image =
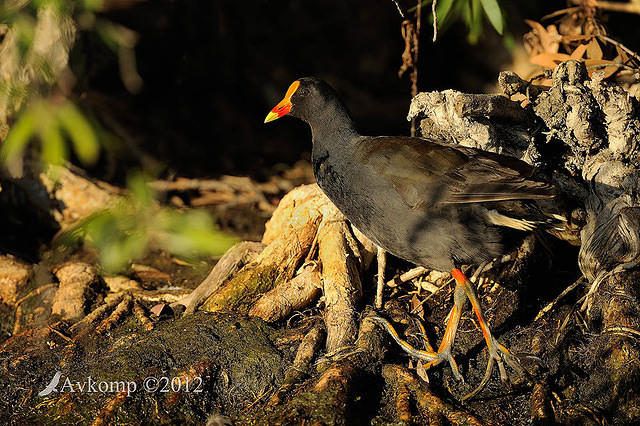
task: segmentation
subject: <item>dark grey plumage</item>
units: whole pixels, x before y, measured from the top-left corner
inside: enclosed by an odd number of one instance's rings
[[[302,78],[298,89],[291,98],[291,114],[307,122],[311,126],[313,139],[312,162],[315,176],[319,186],[338,208],[360,231],[390,253],[419,265],[448,272],[458,264],[477,264],[502,254],[505,228],[531,230],[545,215],[536,208],[533,200],[553,198],[553,188],[547,183],[534,178],[534,168],[517,159],[467,147],[443,144],[436,141],[414,137],[369,137],[360,135],[356,130],[348,112],[331,87],[316,78]]]

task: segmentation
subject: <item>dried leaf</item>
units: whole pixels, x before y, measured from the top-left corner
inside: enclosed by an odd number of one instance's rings
[[[629,62],[629,57],[627,53],[620,46],[616,45],[615,47],[619,57],[621,58],[621,63],[626,63],[628,60]]]
[[[418,375],[424,382],[429,383],[429,378],[426,370],[423,365],[421,360],[418,360],[417,363],[416,368],[416,372]]]
[[[619,64],[616,60],[612,61],[606,60],[589,59],[584,61],[587,67],[592,67],[594,68],[589,69],[589,76],[594,72],[604,72],[603,79],[605,79],[610,77],[617,72],[620,68]],[[598,67],[593,67],[595,65],[611,65],[602,68]]]
[[[595,59],[599,60],[603,58],[603,53],[599,43],[594,37],[587,45],[587,57],[590,59]]]
[[[165,310],[167,306],[167,304],[163,303],[159,303],[152,307],[150,310],[151,313],[157,316],[160,316]]]
[[[548,52],[536,55],[530,58],[530,62],[547,68],[552,69],[556,67],[558,63],[571,59],[569,55],[557,53],[552,53]]]
[[[587,45],[585,44],[581,44],[571,53],[570,58],[574,60],[578,60],[582,59],[583,56],[587,50]]]
[[[529,20],[524,21],[532,28],[532,32],[539,38],[540,44],[540,48],[537,52],[542,52],[557,53],[559,47],[559,43],[561,39],[559,34],[555,25],[550,25],[546,28],[539,23],[535,21]]]
[[[417,315],[422,319],[424,319],[424,310],[422,305],[416,294],[414,294],[411,300],[411,312],[416,314]]]

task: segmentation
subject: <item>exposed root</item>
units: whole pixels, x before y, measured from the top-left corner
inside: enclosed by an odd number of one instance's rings
[[[91,426],[102,426],[106,425],[110,423],[111,419],[119,407],[126,401],[127,397],[127,391],[121,391],[111,398],[103,408],[91,424]]]
[[[318,298],[321,293],[322,285],[321,275],[317,268],[316,264],[304,265],[302,271],[297,276],[290,280],[277,286],[273,289],[263,295],[249,311],[249,315],[259,317],[268,322],[274,322],[285,318],[293,312],[304,308],[308,306]]]
[[[298,424],[309,421],[312,425],[316,422],[333,424],[343,422],[347,419],[355,419],[352,410],[356,392],[363,392],[358,386],[360,382],[369,372],[379,368],[385,352],[382,335],[371,319],[373,312],[368,312],[361,321],[356,342],[346,350],[344,355],[321,365],[322,373],[312,379],[309,387],[295,395],[288,401],[284,401],[284,395],[276,394],[275,400],[280,403],[262,417],[255,420],[258,424]],[[299,352],[301,361],[308,362],[312,351],[307,350],[318,345],[322,338],[313,332],[304,337],[309,345],[302,345]]]
[[[153,324],[147,315],[143,307],[139,304],[137,300],[134,300],[133,305],[133,311],[135,315],[137,320],[141,323],[143,327],[146,331],[150,331],[154,328]]]
[[[217,289],[202,306],[203,310],[214,312],[238,310],[247,312],[261,294],[270,290],[278,284],[289,280],[293,277],[301,260],[305,258],[312,246],[322,217],[320,207],[329,202],[316,185],[305,185],[287,194],[279,206],[280,214],[275,214],[267,225],[263,240],[266,247],[254,261],[243,268],[233,277]]]
[[[453,425],[482,425],[480,421],[469,413],[456,408],[445,402],[430,391],[427,384],[423,381],[417,378],[405,368],[397,365],[387,364],[382,367],[382,375],[393,396],[394,404],[398,420],[408,422],[413,420],[418,423],[431,424],[442,424],[446,422]],[[416,405],[417,413],[412,413],[412,403]]]
[[[297,383],[306,375],[311,373],[308,370],[314,357],[322,344],[325,337],[325,332],[323,328],[316,326],[310,330],[299,345],[293,364],[287,370],[283,384],[271,398],[269,404],[276,405],[280,403],[282,399],[293,387]]]
[[[123,298],[120,302],[107,318],[104,320],[96,327],[95,332],[98,334],[103,334],[108,331],[115,326],[118,321],[122,318],[129,312],[132,301],[132,297],[127,294]]]
[[[253,261],[264,248],[264,244],[253,242],[242,242],[236,244],[224,254],[201,284],[194,290],[186,296],[170,305],[174,310],[178,304],[185,306],[184,315],[191,314],[213,293],[228,279],[234,275],[245,265]]]
[[[357,315],[356,306],[362,294],[362,288],[359,275],[360,266],[358,261],[360,257],[357,245],[353,239],[349,240],[344,236],[351,235],[344,218],[332,204],[326,204],[323,213],[323,220],[318,238],[319,254],[322,264],[322,280],[324,288],[324,294],[325,308],[324,317],[327,330],[327,351],[331,353],[353,342],[356,336],[357,325],[356,320]]]
[[[60,282],[58,289],[53,299],[51,310],[53,315],[58,315],[63,319],[76,320],[84,316],[87,302],[91,295],[92,289],[98,283],[99,279],[97,269],[92,265],[85,263],[76,263],[70,262],[58,266],[54,271]]]
[[[74,331],[80,327],[87,326],[92,324],[99,319],[102,315],[118,306],[124,297],[124,294],[120,294],[109,301],[103,305],[101,305],[77,322],[70,327],[70,331]]]

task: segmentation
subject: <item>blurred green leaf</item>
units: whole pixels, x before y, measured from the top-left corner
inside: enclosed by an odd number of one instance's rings
[[[12,126],[10,131],[3,143],[0,149],[0,158],[2,158],[3,162],[10,162],[15,161],[16,157],[21,156],[30,140],[36,129],[37,118],[37,112],[35,108],[30,108],[21,114],[17,122]]]
[[[482,0],[471,0],[471,4],[470,11],[471,13],[469,25],[469,32],[467,37],[470,44],[476,44],[482,34],[483,29],[482,12],[482,8],[480,2]]]
[[[482,19],[482,10],[486,14],[490,23],[501,36],[504,30],[504,24],[503,13],[497,0],[438,0],[436,8],[436,13],[438,25],[438,29],[444,31],[451,24],[456,21],[462,21],[466,24],[469,31],[468,35],[468,39],[471,44],[476,44],[483,32],[484,23]],[[432,0],[425,0],[421,3],[423,8],[433,3]],[[418,8],[414,6],[407,11],[414,12]]]
[[[83,0],[83,5],[86,10],[93,11],[99,11],[103,10],[104,4],[104,0]]]
[[[18,50],[21,58],[25,56],[32,44],[35,34],[35,28],[36,22],[34,18],[24,13],[15,14],[15,18],[12,22],[12,26],[16,34],[18,42]]]
[[[102,266],[109,272],[123,271],[132,261],[143,256],[150,247],[162,249],[175,255],[191,260],[195,260],[203,256],[220,255],[237,242],[237,238],[215,229],[213,218],[205,211],[198,210],[180,211],[159,205],[153,197],[153,192],[148,186],[146,177],[141,173],[133,173],[127,178],[129,193],[114,207],[95,213],[64,233],[58,240],[58,244],[67,245],[83,240],[97,249]]]
[[[502,12],[497,0],[480,0],[485,13],[495,30],[501,35],[503,34],[503,21]]]
[[[39,133],[42,144],[42,159],[49,164],[56,165],[60,165],[67,159],[67,152],[64,141],[57,122],[49,118],[46,123],[40,125]]]
[[[135,202],[143,207],[148,207],[152,205],[155,200],[154,192],[148,184],[148,178],[141,172],[132,172],[127,177],[127,186],[132,195],[132,197]]]
[[[74,151],[80,160],[85,164],[92,164],[96,162],[99,154],[99,144],[95,133],[91,125],[82,113],[77,108],[73,103],[67,102],[61,107],[57,109],[57,116],[62,126],[69,135],[74,148]]]
[[[102,39],[105,44],[115,52],[117,53],[120,47],[134,48],[138,37],[135,32],[123,26],[101,19],[96,22],[95,28],[98,34]]]
[[[160,237],[169,251],[177,255],[192,258],[200,254],[214,255],[223,253],[237,242],[236,238],[215,230],[212,219],[207,212],[195,210],[186,212],[180,212],[173,210],[165,209],[159,217],[159,225]]]
[[[116,272],[124,270],[134,260],[142,256],[147,248],[148,242],[148,237],[145,233],[139,232],[135,232],[120,239],[115,239],[109,244],[105,244],[98,247],[101,263],[104,269],[109,272]]]
[[[452,9],[452,5],[454,4],[454,0],[440,0],[436,6],[436,12],[438,23],[439,30],[445,22],[449,14]]]
[[[471,0],[466,0],[462,2],[461,1],[462,6],[461,10],[461,14],[463,21],[468,25],[466,26],[470,27],[472,19],[471,4]]]

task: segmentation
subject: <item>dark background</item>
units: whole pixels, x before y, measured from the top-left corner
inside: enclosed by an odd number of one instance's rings
[[[118,159],[118,167],[140,163],[140,154],[160,161],[162,173],[189,176],[247,175],[260,179],[309,156],[310,138],[306,124],[289,119],[263,125],[264,116],[282,97],[289,84],[298,77],[312,75],[325,79],[338,90],[364,134],[409,134],[409,123],[405,120],[410,100],[410,83],[408,73],[402,79],[397,76],[404,44],[400,30],[402,20],[391,0],[369,1],[326,0],[322,1],[162,1],[144,2],[128,8],[107,13],[107,17],[136,31],[140,37],[136,50],[138,69],[145,83],[137,95],[125,91],[119,76],[117,57],[100,42],[95,34],[85,34],[76,47],[83,53],[75,59],[75,65],[85,67],[87,78],[78,85],[83,99],[106,130],[116,133],[130,152],[129,162]],[[431,43],[430,6],[424,9],[420,44],[419,89],[425,91],[451,88],[471,92],[483,92],[495,82],[499,71],[509,67],[511,58],[502,38],[486,23],[484,36],[478,45],[468,45],[464,23],[454,24]],[[545,14],[565,6],[558,1],[526,2],[503,2],[508,30],[518,44],[526,29],[523,18],[538,20]],[[110,170],[111,181],[125,175],[103,167]],[[407,7],[415,3],[403,2]]]

